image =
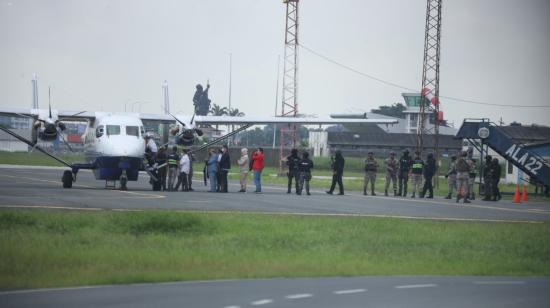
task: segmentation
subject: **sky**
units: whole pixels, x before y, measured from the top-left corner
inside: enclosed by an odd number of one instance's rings
[[[171,112],[192,114],[192,99],[196,84],[211,82],[210,97],[214,103],[227,107],[229,99],[229,64],[231,56],[231,105],[248,115],[274,115],[277,98],[280,112],[281,82],[277,91],[278,58],[284,55],[285,5],[279,0],[245,0],[237,1],[215,0],[188,1],[184,0],[47,0],[0,0],[0,106],[32,107],[31,77],[34,72],[39,76],[39,100],[41,107],[47,106],[49,85],[53,108],[67,110],[140,111],[146,113],[162,113],[163,95],[162,84],[165,79],[169,85]],[[550,100],[547,93],[550,79],[550,0],[444,0],[442,8],[442,26],[440,80],[440,95],[491,104],[546,107],[507,107],[476,104],[441,98],[441,108],[446,118],[458,128],[465,118],[489,118],[493,121],[550,124]],[[299,42],[308,49],[361,72],[407,88],[420,89],[421,85],[426,7],[426,0],[394,0],[378,1],[356,0],[300,0]],[[367,78],[321,58],[304,48],[300,48],[298,70],[298,111],[310,115],[364,112],[385,104],[404,103],[401,93],[408,91]]]

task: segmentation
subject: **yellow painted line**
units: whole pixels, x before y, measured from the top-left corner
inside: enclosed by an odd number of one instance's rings
[[[104,209],[98,208],[93,208],[73,207],[53,206],[49,206],[41,205],[43,206],[29,205],[0,205],[0,208],[20,208],[29,209],[27,208],[34,209],[55,209],[70,210],[91,211],[100,211]]]
[[[432,206],[448,206],[454,208],[469,208],[467,207],[476,208],[487,209],[505,211],[525,213],[550,214],[550,211],[538,212],[534,212],[529,209],[522,209],[504,208],[492,206],[488,206],[472,204],[456,203],[451,203],[434,201],[428,200],[421,198],[407,198],[407,199],[399,197],[372,196],[367,196],[352,194],[347,194],[350,196],[361,198],[369,199],[366,198],[377,199],[385,199],[392,198],[394,200],[412,203],[416,204],[420,203]]]
[[[15,176],[8,175],[4,174],[0,174],[1,176],[18,179],[23,179],[33,181],[44,182],[48,183],[52,183],[58,185],[62,184],[61,181],[57,181],[41,179],[27,177]],[[95,188],[91,186],[79,185],[74,184],[73,187],[90,188]]]
[[[120,193],[135,195],[145,199],[162,199],[166,197],[162,195],[143,193],[134,192],[130,191],[112,190],[104,190],[106,191],[110,191]],[[45,182],[47,183],[59,185],[60,183],[61,182],[50,180],[40,179],[27,177],[15,176],[0,174],[2,176],[19,179],[23,179],[32,181]],[[78,185],[74,184],[73,187],[75,187],[96,189],[98,188],[90,186],[82,185]]]

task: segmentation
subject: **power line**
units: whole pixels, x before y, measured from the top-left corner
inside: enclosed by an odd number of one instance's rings
[[[328,57],[313,50],[302,44],[298,44],[301,48],[316,56],[345,69],[369,79],[374,80],[387,85],[404,90],[415,92],[417,92],[417,90],[408,87],[389,81],[385,80],[363,72],[353,68],[345,64],[339,62]],[[467,103],[481,105],[517,108],[550,108],[550,105],[513,105],[505,104],[489,103],[459,98],[447,96],[438,96],[441,98]]]

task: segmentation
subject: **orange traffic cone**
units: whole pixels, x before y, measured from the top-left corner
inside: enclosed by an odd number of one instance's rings
[[[519,184],[516,186],[516,190],[513,198],[513,203],[520,203],[521,198]]]
[[[522,202],[524,202],[528,201],[528,198],[527,187],[524,183],[523,187],[523,191],[521,199]]]

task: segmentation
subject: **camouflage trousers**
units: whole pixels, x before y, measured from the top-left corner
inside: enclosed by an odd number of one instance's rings
[[[374,191],[374,189],[376,178],[376,172],[372,171],[367,171],[365,172],[364,181],[364,192],[366,192],[368,187],[369,181],[371,184],[371,191]]]
[[[397,174],[395,173],[387,172],[386,174],[385,191],[387,191],[389,187],[390,183],[390,181],[393,182],[393,190],[396,191],[397,189]]]
[[[413,194],[414,196],[417,190],[420,194],[421,192],[422,178],[422,174],[413,174],[415,173],[411,174],[412,196]]]
[[[467,172],[458,172],[457,177],[457,195],[459,195],[462,197],[466,196],[467,198],[469,195],[469,173]]]
[[[457,175],[455,174],[450,174],[448,177],[448,183],[449,195],[452,195],[457,188]]]

